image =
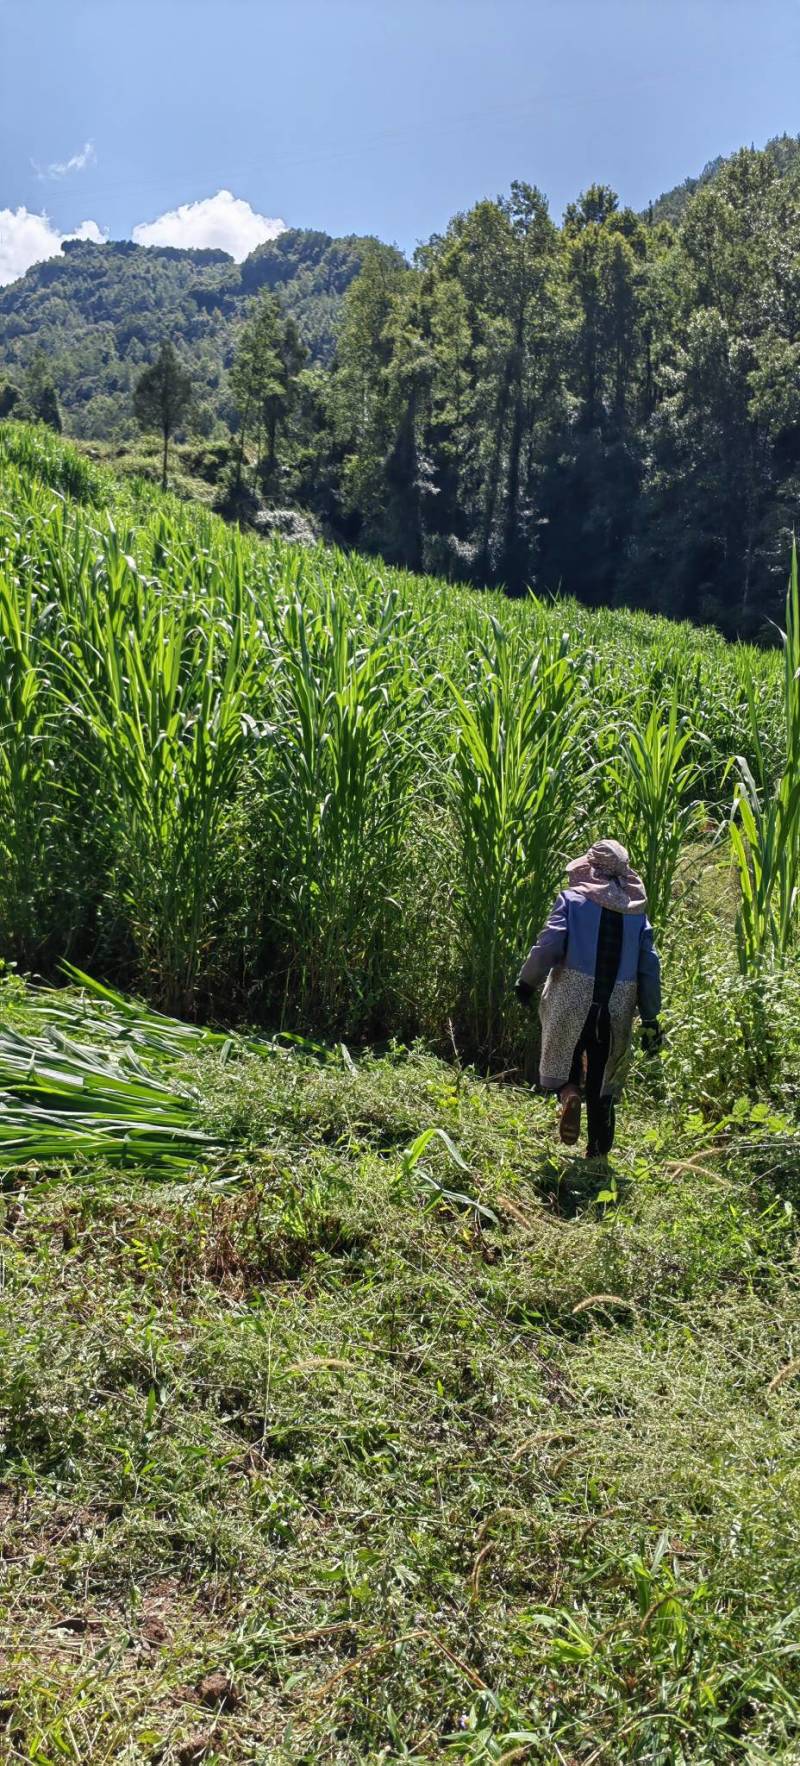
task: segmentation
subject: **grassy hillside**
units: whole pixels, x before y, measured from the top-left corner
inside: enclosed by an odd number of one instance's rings
[[[1,722],[14,730],[8,769],[0,775],[5,842],[7,881],[0,907],[1,948],[29,969],[50,970],[64,955],[171,1008],[208,1011],[357,1039],[423,1035],[448,1048],[453,1028],[462,1051],[505,1066],[521,1059],[525,1027],[507,987],[523,946],[559,884],[565,856],[600,823],[632,844],[659,914],[684,845],[705,821],[710,838],[731,809],[730,757],[742,754],[768,789],[782,745],[779,658],[639,614],[590,613],[572,603],[507,602],[336,553],[249,540],[197,506],[176,503],[140,480],[119,482],[46,434],[9,423],[0,433],[4,498],[0,519],[9,582],[0,617],[14,671],[5,677]],[[753,731],[747,692],[755,687],[760,727]],[[634,761],[637,742],[646,748],[644,772]]]

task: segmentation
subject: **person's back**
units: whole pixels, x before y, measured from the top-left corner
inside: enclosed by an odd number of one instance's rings
[[[519,997],[526,1001],[542,982],[540,1086],[561,1095],[561,1136],[569,1145],[577,1141],[580,1125],[580,1088],[584,1075],[589,1121],[589,1155],[608,1153],[614,1140],[614,1107],[637,1005],[652,1045],[659,1039],[660,965],[646,911],[645,890],[640,878],[630,868],[626,850],[614,841],[598,841],[585,856],[568,865],[568,887],[558,896],[549,920],[523,964],[516,986]]]

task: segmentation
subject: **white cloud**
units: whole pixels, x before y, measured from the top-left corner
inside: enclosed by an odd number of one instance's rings
[[[268,218],[255,212],[247,201],[234,197],[229,190],[220,190],[214,196],[182,205],[150,222],[141,223],[132,229],[132,239],[141,245],[223,249],[239,263],[260,243],[277,237],[286,227],[282,220]]]
[[[0,209],[0,287],[20,278],[31,265],[57,255],[64,239],[82,239],[102,243],[105,237],[95,220],[85,220],[71,233],[61,234],[51,223],[45,213],[37,214],[21,206],[18,210]]]
[[[84,220],[72,233],[61,236],[62,238],[84,240],[99,244],[105,243],[108,237],[94,220]]]
[[[246,200],[235,198],[230,191],[221,190],[215,196],[184,205],[149,222],[140,223],[132,229],[132,240],[141,245],[169,245],[189,248],[214,247],[225,250],[239,263],[260,243],[277,237],[285,228],[285,222],[259,215]],[[101,244],[106,237],[95,220],[84,220],[72,232],[60,233],[45,212],[39,213],[20,207],[0,209],[0,287],[13,282],[33,264],[58,255],[64,239],[85,239]]]
[[[65,161],[51,163],[43,169],[33,162],[39,178],[61,178],[71,173],[82,171],[96,162],[97,157],[93,141],[85,141],[82,148]]]

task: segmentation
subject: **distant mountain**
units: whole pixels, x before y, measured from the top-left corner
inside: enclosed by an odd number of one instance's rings
[[[688,203],[697,190],[715,179],[727,161],[726,156],[718,156],[706,164],[699,176],[687,178],[668,192],[662,193],[651,205],[652,218],[656,221],[667,221],[675,225],[682,220]],[[775,162],[782,176],[789,176],[796,172],[800,163],[800,138],[784,134],[770,139],[763,151]]]
[[[60,255],[32,267],[20,280],[0,290],[0,368],[18,380],[37,351],[47,354],[68,428],[78,436],[123,437],[135,430],[131,409],[131,386],[142,366],[152,360],[163,337],[171,337],[190,365],[205,426],[211,432],[216,418],[232,418],[226,372],[232,356],[236,332],[259,289],[271,288],[296,321],[312,362],[330,361],[343,295],[360,268],[365,248],[375,242],[357,235],[337,239],[317,230],[289,229],[259,247],[239,266],[223,251],[140,246],[130,242],[65,241]],[[400,263],[403,258],[394,248],[383,247]]]
[[[218,424],[235,424],[227,376],[238,330],[260,289],[271,289],[297,324],[311,364],[327,365],[332,360],[344,293],[360,270],[366,248],[378,246],[394,266],[405,261],[396,249],[362,236],[333,237],[322,231],[291,228],[256,248],[239,266],[223,251],[144,246],[125,241],[98,244],[83,240],[65,240],[60,255],[32,267],[20,280],[0,290],[0,404],[5,377],[20,384],[33,357],[43,351],[56,386],[67,429],[78,437],[125,441],[136,433],[130,394],[134,380],[168,336],[190,365],[196,392],[196,423],[202,434],[212,437]],[[657,197],[650,208],[654,220],[680,225],[692,195],[718,177],[729,160],[721,156],[709,162],[701,173]],[[800,138],[783,134],[772,139],[763,150],[785,178],[800,174]]]

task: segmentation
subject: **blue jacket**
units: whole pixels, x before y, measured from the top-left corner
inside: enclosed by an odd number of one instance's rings
[[[563,965],[594,979],[599,928],[602,909],[597,902],[578,889],[568,889],[559,894],[549,918],[522,967],[519,980],[532,987],[539,987],[556,965]],[[621,983],[636,981],[638,1010],[643,1021],[655,1020],[661,1010],[660,960],[655,948],[653,928],[644,912],[623,914],[623,939],[617,981]]]
[[[564,890],[558,897],[550,916],[521,969],[518,983],[522,990],[543,986],[540,1004],[542,1031],[540,1082],[544,1089],[560,1089],[568,1080],[573,1055],[593,999],[602,906],[578,886]],[[603,1082],[603,1095],[611,1095],[619,1086],[630,1039],[636,1007],[645,1022],[657,1018],[661,1008],[660,963],[654,944],[653,930],[644,911],[622,912],[622,937],[619,966],[608,1005],[611,1033],[609,1055]]]

